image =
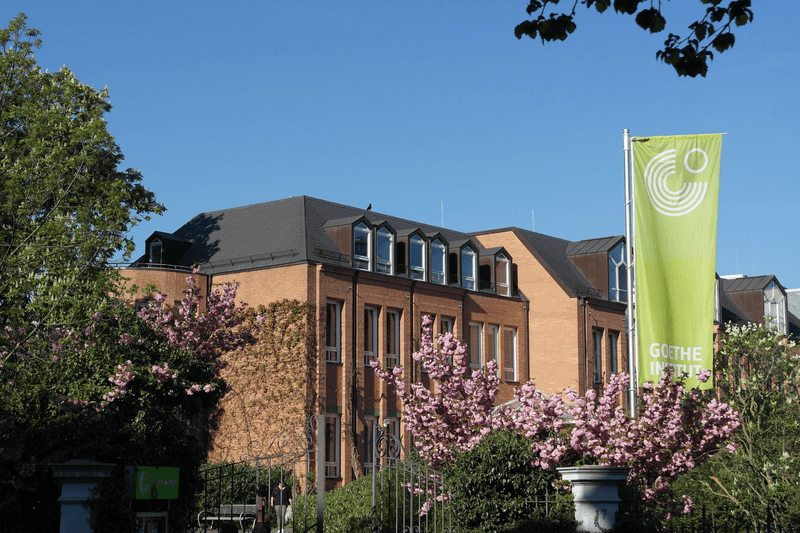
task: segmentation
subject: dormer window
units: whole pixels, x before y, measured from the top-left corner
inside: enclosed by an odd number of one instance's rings
[[[787,304],[785,295],[774,279],[764,290],[764,318],[766,326],[770,328],[775,329],[786,334],[786,310]]]
[[[376,258],[377,262],[376,271],[380,273],[392,275],[393,271],[394,235],[386,228],[382,227],[377,232]]]
[[[446,248],[438,238],[431,243],[431,268],[430,281],[442,285],[446,284],[446,272],[445,268]]]
[[[476,273],[477,267],[476,262],[477,254],[468,246],[461,250],[461,286],[470,290],[476,290]]]
[[[412,279],[421,280],[425,280],[425,243],[423,239],[417,235],[415,235],[410,239],[409,252],[409,257],[410,275]]]
[[[505,296],[509,296],[510,263],[507,257],[501,253],[497,257],[495,268],[495,279],[496,293]]]
[[[627,302],[627,280],[625,254],[625,247],[622,242],[608,252],[608,287],[609,291],[608,296],[609,300],[619,302]]]
[[[363,222],[354,227],[353,234],[353,264],[354,268],[362,270],[371,270],[371,231]]]
[[[152,264],[162,264],[162,259],[163,253],[162,242],[158,239],[154,239],[150,244],[150,251],[149,262]]]

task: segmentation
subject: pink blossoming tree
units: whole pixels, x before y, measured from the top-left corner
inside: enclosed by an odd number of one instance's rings
[[[404,407],[403,424],[412,436],[420,455],[434,466],[451,462],[454,453],[472,450],[487,435],[498,430],[512,430],[527,437],[535,456],[531,467],[547,469],[589,462],[632,468],[629,483],[641,487],[644,500],[663,503],[670,481],[708,459],[725,447],[738,425],[738,413],[725,404],[696,390],[686,391],[682,378],[666,374],[656,385],[648,384],[642,393],[639,419],[629,419],[620,405],[620,398],[628,383],[628,374],[614,375],[600,397],[591,389],[582,397],[569,388],[560,395],[546,396],[530,381],[514,392],[520,406],[515,409],[494,406],[499,384],[496,374],[496,362],[490,361],[484,370],[473,370],[469,376],[465,345],[450,334],[438,336],[435,343],[431,331],[432,319],[426,315],[423,319],[422,347],[412,355],[428,373],[432,386],[428,387],[421,383],[406,384],[403,368],[395,367],[390,373],[373,360],[372,365],[380,378],[394,386]],[[691,511],[691,501],[683,500],[684,511]],[[708,379],[710,372],[704,371],[701,378]]]

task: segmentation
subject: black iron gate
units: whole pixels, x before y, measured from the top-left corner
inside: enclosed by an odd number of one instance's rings
[[[372,533],[396,533],[452,532],[452,519],[447,504],[451,498],[451,494],[443,484],[440,474],[426,465],[416,454],[406,452],[399,438],[376,424],[373,431],[373,456],[374,460],[372,484]]]
[[[296,514],[290,510],[284,525],[285,532],[303,533],[323,531],[324,457],[324,437],[325,423],[324,414],[309,418],[303,426],[286,428],[272,441],[263,454],[252,451],[244,455],[239,462],[209,465],[201,469],[202,489],[198,494],[198,531],[219,530],[226,523],[234,523],[242,532],[267,533],[280,523],[276,512],[270,506],[277,484],[282,482],[291,489],[293,504],[300,497],[305,503]],[[316,492],[316,506],[307,504],[312,501]]]

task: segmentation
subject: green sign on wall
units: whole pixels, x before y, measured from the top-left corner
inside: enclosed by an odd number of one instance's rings
[[[179,487],[179,468],[175,467],[149,467],[137,466],[134,470],[133,489],[134,499],[177,499]]]

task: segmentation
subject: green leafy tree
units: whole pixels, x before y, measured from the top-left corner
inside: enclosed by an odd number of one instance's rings
[[[187,529],[193,521],[194,495],[199,485],[198,468],[206,456],[204,422],[227,388],[218,375],[220,353],[243,345],[249,337],[246,331],[237,331],[243,309],[234,305],[235,285],[209,294],[203,312],[198,314],[199,290],[191,281],[182,306],[173,310],[157,306],[140,314],[124,303],[112,259],[117,256],[128,257],[133,247],[127,231],[143,217],[163,210],[135,170],[118,170],[124,156],[107,129],[104,115],[111,109],[106,92],[81,84],[66,67],[55,73],[41,71],[33,54],[41,44],[38,31],[27,27],[25,15],[18,15],[0,34],[0,293],[0,531],[55,531],[59,522],[58,494],[49,464],[78,458],[116,464],[111,478],[101,484],[91,509],[94,532],[134,530],[132,506],[125,500],[122,482],[125,465],[179,466],[181,497],[170,505],[170,523]],[[138,510],[165,510],[166,501],[147,501]]]
[[[779,527],[787,528],[800,522],[800,445],[800,356],[794,342],[788,342],[780,332],[762,326],[752,325],[728,325],[720,340],[720,348],[716,356],[717,387],[720,395],[740,412],[740,427],[732,439],[733,454],[719,454],[710,461],[683,477],[676,485],[675,490],[691,494],[697,507],[704,506],[708,515],[713,507],[717,523],[741,524],[746,523],[755,531],[765,531]]]
[[[14,356],[21,350],[29,354],[31,344],[42,341],[54,327],[87,323],[98,301],[102,301],[113,286],[109,283],[116,273],[108,264],[117,255],[128,256],[134,249],[128,230],[143,217],[164,210],[152,193],[141,185],[141,175],[136,169],[119,170],[124,155],[107,129],[104,115],[111,109],[106,88],[100,91],[79,82],[67,67],[53,73],[41,70],[33,54],[41,45],[38,31],[27,26],[25,15],[19,14],[0,34],[0,330],[7,332],[0,340],[0,360],[6,365],[15,365]]]
[[[754,325],[735,326],[729,325],[722,339],[721,348],[717,355],[718,386],[724,398],[740,412],[741,427],[734,437],[735,454],[720,456],[715,474],[706,484],[717,495],[734,504],[734,512],[744,518],[756,529],[763,529],[767,524],[787,526],[800,522],[800,511],[796,505],[800,500],[800,356],[794,342],[787,342],[783,335],[776,330]]]
[[[735,43],[734,29],[745,25],[753,20],[751,0],[698,0],[705,8],[703,16],[688,26],[689,33],[684,37],[670,32],[662,49],[657,51],[656,57],[674,68],[679,76],[706,76],[709,61],[714,58],[712,50],[722,53],[730,49]],[[635,16],[636,24],[651,34],[666,30],[667,21],[663,12],[664,6],[661,1],[656,2],[641,0],[575,0],[566,3],[571,7],[571,11],[562,11],[555,7],[560,0],[529,0],[527,10],[530,19],[525,20],[516,26],[515,35],[519,39],[526,35],[532,39],[539,38],[544,42],[563,41],[576,30],[576,11],[579,3],[589,9],[593,8],[599,13],[603,13],[613,6],[615,12]]]

